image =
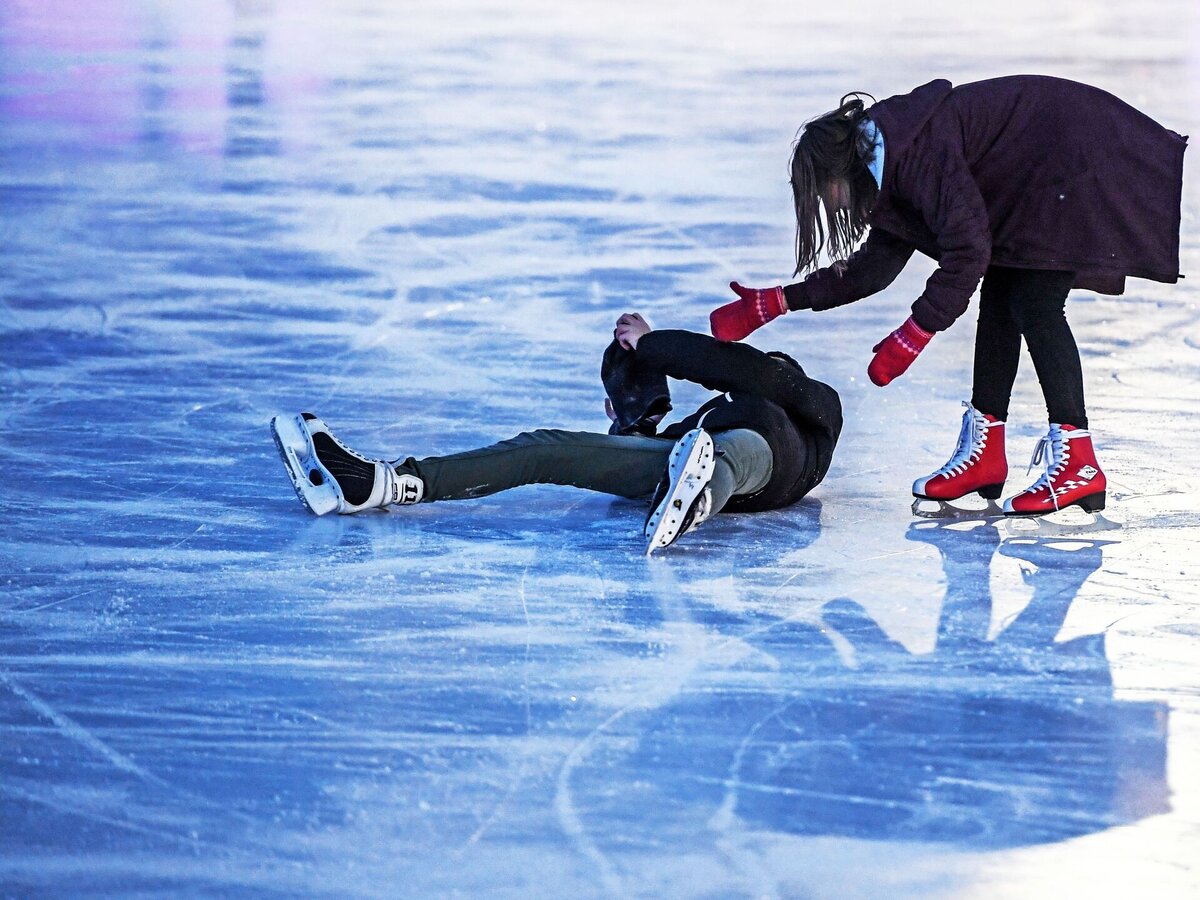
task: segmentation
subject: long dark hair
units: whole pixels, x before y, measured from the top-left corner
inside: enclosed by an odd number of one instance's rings
[[[873,154],[872,144],[862,133],[860,125],[867,116],[862,97],[875,98],[868,94],[855,92],[843,96],[838,108],[806,123],[794,144],[790,167],[796,217],[796,274],[814,269],[823,247],[835,265],[846,257],[865,231],[869,213],[878,195],[878,187],[867,165]],[[841,210],[825,209],[823,222],[820,193],[830,182],[841,179],[849,185],[849,208]]]

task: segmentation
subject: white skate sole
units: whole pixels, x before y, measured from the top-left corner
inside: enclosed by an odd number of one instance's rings
[[[669,487],[663,499],[652,512],[646,524],[645,533],[648,538],[646,556],[673,543],[679,535],[690,507],[712,480],[715,450],[711,435],[698,427],[682,437],[675,445],[668,465]]]
[[[339,508],[340,499],[336,481],[319,461],[309,432],[301,415],[291,416],[277,416],[272,419],[270,425],[273,437],[298,498],[313,513],[318,516],[334,512]]]

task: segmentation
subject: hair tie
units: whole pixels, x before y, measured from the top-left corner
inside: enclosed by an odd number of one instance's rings
[[[839,104],[840,110],[845,117],[851,117],[863,112],[865,108],[863,97],[869,98],[873,104],[877,102],[874,96],[868,93],[859,91],[854,91],[842,96]]]

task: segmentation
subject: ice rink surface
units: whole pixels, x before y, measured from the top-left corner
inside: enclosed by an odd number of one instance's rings
[[[638,504],[553,486],[350,518],[312,518],[293,496],[266,428],[272,414],[314,410],[355,448],[390,457],[459,451],[539,426],[605,430],[598,362],[617,314],[638,309],[658,325],[704,330],[730,279],[772,285],[790,276],[792,225],[786,163],[797,126],[856,88],[885,98],[940,76],[957,82],[1026,71],[1071,77],[1112,91],[1180,133],[1200,134],[1200,10],[1194,1],[954,3],[554,3],[220,2],[3,0],[0,20],[0,895],[959,898],[1194,897],[1200,889],[1200,457],[1195,420],[1200,396],[1200,169],[1188,155],[1179,285],[1132,281],[1122,298],[1074,293],[1068,311],[1082,349],[1093,433],[1110,481],[1105,525],[928,521],[910,515],[909,485],[952,451],[968,389],[975,310],[935,341],[904,378],[880,391],[864,378],[871,346],[902,321],[932,266],[916,259],[885,294],[827,314],[796,313],[753,335],[757,347],[785,349],[842,392],[847,424],[827,482],[789,511],[719,518],[647,562]],[[1039,389],[1026,360],[1009,422],[1010,493],[1034,478],[1023,467],[1045,425]],[[685,412],[704,392],[676,385],[676,410]]]

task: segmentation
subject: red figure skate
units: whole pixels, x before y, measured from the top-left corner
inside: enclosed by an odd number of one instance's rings
[[[1007,464],[1004,441],[1004,422],[978,411],[971,404],[963,402],[966,407],[956,449],[947,463],[931,474],[914,482],[912,492],[916,499],[913,508],[914,514],[935,517],[953,513],[998,515],[1000,510],[995,501],[1001,494],[1007,475]],[[946,503],[961,498],[971,493],[976,493],[990,502],[984,511],[963,510]],[[939,501],[939,510],[924,514],[919,507],[921,499]]]
[[[1089,431],[1066,424],[1051,424],[1048,434],[1039,441],[1029,467],[1045,463],[1045,471],[1030,487],[1006,501],[1003,508],[1005,516],[1036,516],[1054,512],[1075,505],[1092,514],[1104,509],[1106,501],[1106,478],[1097,462]]]

